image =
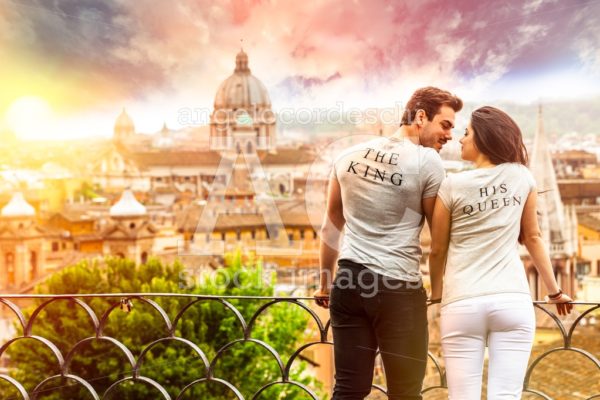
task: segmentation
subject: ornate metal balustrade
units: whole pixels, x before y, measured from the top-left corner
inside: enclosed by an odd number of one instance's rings
[[[148,385],[154,389],[161,399],[185,399],[194,386],[210,383],[221,385],[230,393],[230,398],[243,399],[243,395],[238,387],[215,373],[217,362],[228,354],[228,350],[239,344],[250,344],[261,347],[271,355],[279,370],[279,377],[256,388],[250,399],[264,398],[269,388],[279,385],[293,386],[305,394],[305,398],[318,399],[317,391],[307,385],[293,380],[290,372],[294,363],[301,357],[301,353],[312,346],[331,345],[329,321],[321,320],[312,307],[312,298],[228,296],[224,297],[177,294],[149,293],[129,294],[23,295],[0,295],[0,311],[16,320],[16,334],[0,347],[0,360],[6,361],[6,350],[19,341],[34,340],[47,348],[56,360],[57,374],[50,376],[40,376],[38,385],[29,390],[10,373],[16,369],[26,369],[30,366],[15,366],[8,360],[8,367],[0,373],[0,382],[12,387],[17,396],[8,397],[0,395],[1,399],[41,399],[50,390],[58,390],[63,384],[78,385],[86,391],[92,399],[110,399],[120,386],[127,383]],[[240,328],[240,336],[219,348],[212,359],[201,349],[202,345],[176,335],[178,327],[186,317],[186,312],[201,302],[217,302],[234,316]],[[258,319],[272,307],[282,303],[289,307],[298,307],[307,313],[316,334],[298,347],[286,361],[269,342],[253,337],[253,331]],[[175,398],[158,381],[143,375],[143,366],[152,349],[158,345],[174,342],[187,346],[203,365],[197,379],[180,388]],[[576,303],[580,312],[571,325],[567,326],[552,312],[552,308],[541,302],[535,302],[535,306],[555,324],[555,329],[562,339],[562,345],[544,351],[531,360],[524,383],[524,393],[531,398],[552,399],[552,397],[532,384],[532,374],[541,364],[544,359],[558,352],[571,352],[583,357],[597,368],[591,374],[597,374],[596,381],[600,381],[600,361],[594,351],[573,346],[574,332],[600,308],[600,303]],[[165,336],[146,344],[137,357],[122,341],[106,334],[109,317],[116,312],[126,312],[136,303],[144,303],[156,312],[160,324],[164,324]],[[72,362],[82,347],[94,341],[102,341],[115,346],[126,360],[130,369],[127,374],[112,382],[102,394],[97,392],[93,378],[79,376],[71,371]],[[56,302],[66,302],[81,309],[87,315],[88,321],[77,321],[78,324],[89,324],[91,336],[79,340],[66,351],[50,340],[33,332],[45,309]],[[440,360],[430,351],[429,360],[437,374],[436,383],[424,388],[425,399],[435,391],[446,388],[445,373]],[[233,305],[234,301],[260,301],[261,305],[247,318]],[[166,310],[158,304],[166,299],[178,299],[182,305],[171,318]],[[107,307],[100,315],[89,305],[94,299],[107,301]],[[599,392],[572,398],[600,399]],[[373,384],[374,391],[385,396],[384,386]],[[24,302],[30,303],[26,307],[16,305]],[[596,327],[595,336],[599,332]]]

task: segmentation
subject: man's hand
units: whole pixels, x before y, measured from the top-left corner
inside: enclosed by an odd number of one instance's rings
[[[321,288],[314,293],[313,296],[315,298],[316,302],[317,305],[326,309],[330,308],[329,307],[329,297],[330,293],[328,289],[325,289]]]

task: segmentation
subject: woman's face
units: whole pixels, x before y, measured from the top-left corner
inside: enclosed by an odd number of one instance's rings
[[[460,142],[462,146],[461,151],[461,159],[468,161],[476,161],[479,155],[479,151],[475,145],[474,137],[475,133],[472,128],[470,122],[465,131],[464,135],[459,142]]]

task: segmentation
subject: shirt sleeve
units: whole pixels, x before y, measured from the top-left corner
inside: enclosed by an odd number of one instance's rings
[[[523,169],[525,170],[525,175],[527,182],[529,186],[529,192],[533,192],[537,190],[537,184],[533,175],[529,169],[523,165]]]
[[[437,194],[439,199],[441,200],[444,205],[448,210],[452,210],[452,190],[451,181],[450,177],[446,177],[440,186],[439,190]]]
[[[331,169],[329,177],[329,179],[338,178],[338,173],[337,169],[342,160],[346,154],[345,150],[342,153],[337,155],[334,159],[332,164],[331,165]]]
[[[445,171],[439,154],[433,150],[428,149],[426,153],[425,162],[421,164],[421,176],[424,177],[422,198],[426,198],[435,197],[438,193],[441,184],[445,177]]]
[[[331,164],[331,170],[329,175],[329,179],[337,179],[337,175],[336,164],[335,162]]]

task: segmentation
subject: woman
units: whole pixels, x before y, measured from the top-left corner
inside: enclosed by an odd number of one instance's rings
[[[482,107],[472,113],[471,120],[462,139],[462,158],[475,163],[476,169],[449,176],[441,185],[435,205],[432,226],[432,248],[429,260],[432,285],[431,303],[441,302],[441,341],[445,362],[450,399],[463,400],[480,399],[485,346],[489,348],[488,399],[520,399],[526,369],[535,331],[535,317],[529,288],[518,250],[518,241],[525,245],[550,294],[546,300],[557,305],[559,314],[564,315],[571,311],[570,297],[562,293],[556,282],[549,257],[539,232],[536,210],[536,186],[533,176],[527,168],[527,154],[519,127],[505,112],[492,107]]]

